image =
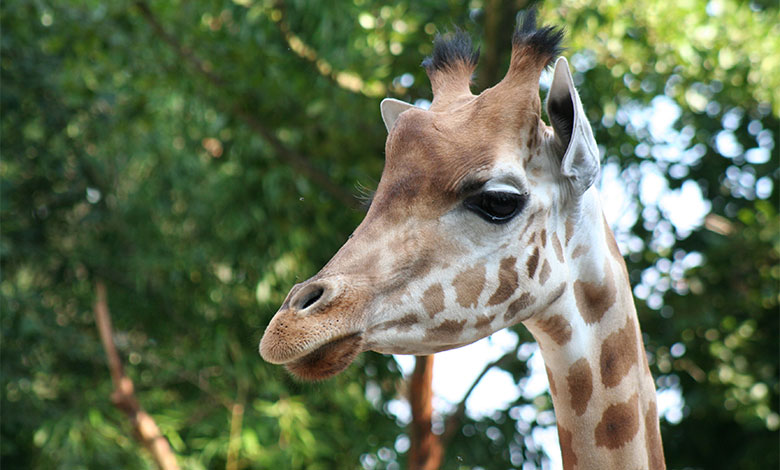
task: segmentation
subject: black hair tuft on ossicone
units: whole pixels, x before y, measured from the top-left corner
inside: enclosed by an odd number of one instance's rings
[[[562,53],[564,49],[561,44],[565,35],[565,29],[551,26],[543,26],[537,29],[537,11],[534,6],[528,10],[518,14],[518,19],[517,26],[513,35],[512,41],[514,46],[530,47],[538,54],[549,57],[547,65],[549,65]]]
[[[459,62],[473,68],[476,67],[480,52],[479,48],[474,49],[470,36],[460,29],[456,27],[454,32],[450,34],[436,34],[434,41],[434,46],[432,55],[427,57],[423,60],[422,65],[427,71],[441,70],[452,66]]]

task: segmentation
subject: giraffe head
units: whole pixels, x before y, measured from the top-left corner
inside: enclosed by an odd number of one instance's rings
[[[437,38],[432,56],[423,62],[435,96],[428,111],[396,100],[383,100],[380,111],[388,132],[385,168],[367,215],[345,244],[316,276],[293,287],[261,339],[260,354],[269,362],[285,365],[295,375],[304,379],[324,379],[345,369],[361,351],[407,354],[428,354],[469,344],[500,329],[527,319],[563,294],[566,265],[552,270],[544,251],[561,254],[560,238],[555,232],[578,206],[599,173],[598,151],[565,59],[557,59],[546,107],[552,127],[542,122],[539,81],[542,70],[555,61],[563,34],[560,29],[536,26],[535,12],[528,13],[515,31],[509,70],[500,83],[476,96],[469,90],[478,55],[467,36],[459,31],[450,39]]]

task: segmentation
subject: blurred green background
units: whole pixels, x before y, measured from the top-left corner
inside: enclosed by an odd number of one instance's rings
[[[106,281],[118,347],[142,404],[156,420],[185,468],[307,469],[406,468],[407,430],[387,405],[404,394],[403,378],[393,357],[366,352],[343,374],[323,383],[302,384],[258,357],[257,344],[264,328],[292,284],[313,275],[345,240],[363,216],[354,196],[375,186],[382,169],[385,132],[377,109],[386,95],[414,102],[432,98],[420,61],[431,52],[432,35],[456,24],[466,29],[483,48],[474,92],[500,80],[507,64],[514,18],[523,1],[275,1],[267,0],[132,2],[5,0],[0,7],[1,205],[1,464],[7,469],[143,469],[156,467],[110,400],[112,385],[92,313],[97,279]],[[681,392],[683,404],[677,416],[661,418],[669,468],[778,469],[778,278],[778,135],[780,111],[780,28],[777,2],[721,0],[643,1],[544,1],[540,6],[541,21],[567,27],[566,52],[604,157],[605,173],[622,183],[623,211],[614,226],[633,281],[650,364],[660,390]],[[443,468],[540,468],[548,460],[532,437],[533,428],[550,424],[524,420],[517,407],[552,408],[545,396],[531,401],[521,397],[507,409],[476,420],[464,417],[448,448]],[[696,220],[676,221],[670,207],[644,193],[644,178],[652,178],[666,194],[680,195],[685,187],[700,195],[704,211]],[[649,116],[663,108],[670,113],[665,132],[656,132]],[[529,371],[520,360],[503,366],[519,382]],[[520,326],[521,344],[532,340]]]

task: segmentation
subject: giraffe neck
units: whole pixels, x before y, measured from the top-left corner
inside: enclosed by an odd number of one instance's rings
[[[589,191],[581,207],[579,221],[569,219],[558,227],[549,227],[566,236],[561,242],[564,260],[559,267],[568,273],[567,287],[560,300],[525,322],[540,346],[547,370],[557,421],[563,459],[564,469],[651,469],[664,468],[657,414],[655,387],[647,363],[633,298],[624,262],[603,217],[596,191]]]

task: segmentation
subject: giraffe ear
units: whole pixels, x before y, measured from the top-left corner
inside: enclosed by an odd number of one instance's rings
[[[392,98],[385,98],[380,104],[381,115],[388,132],[390,131],[401,113],[409,109],[414,107],[414,105]]]
[[[575,194],[582,195],[597,179],[600,172],[600,164],[599,153],[590,125],[583,110],[580,98],[574,86],[571,73],[566,59],[562,57],[556,61],[549,93],[547,99],[547,113],[554,131],[557,145],[554,146],[561,156],[561,174],[570,180]]]

